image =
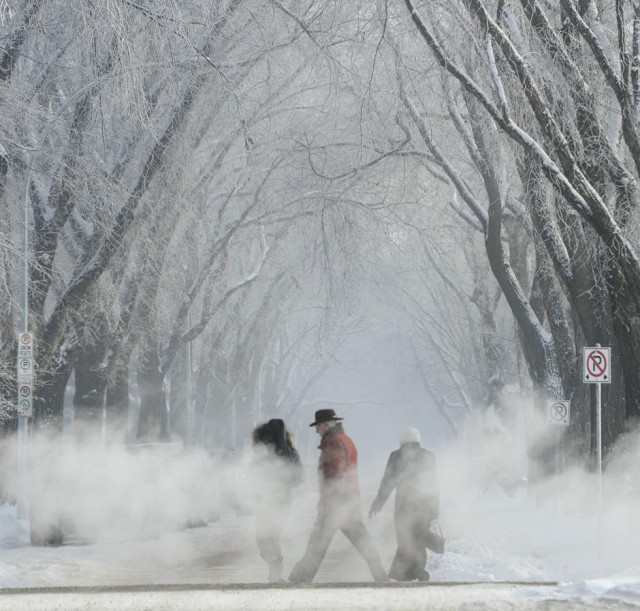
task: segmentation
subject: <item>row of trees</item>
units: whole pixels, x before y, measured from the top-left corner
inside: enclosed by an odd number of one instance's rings
[[[568,439],[579,455],[593,448],[589,388],[581,382],[581,347],[598,343],[612,347],[614,378],[606,390],[605,444],[610,447],[636,416],[640,386],[640,282],[637,252],[638,104],[639,19],[621,0],[606,8],[595,3],[467,0],[421,3],[410,0],[361,0],[348,6],[330,1],[231,0],[203,3],[24,0],[2,14],[0,191],[1,255],[0,394],[8,417],[15,406],[15,340],[18,316],[20,210],[25,201],[30,209],[29,312],[37,343],[36,425],[60,426],[66,388],[74,374],[76,416],[94,417],[104,407],[115,422],[130,418],[129,376],[134,374],[141,401],[135,419],[138,438],[167,438],[172,431],[207,445],[235,444],[258,416],[293,413],[330,364],[331,338],[359,310],[358,294],[374,298],[396,317],[428,399],[455,431],[467,414],[492,404],[507,414],[503,390],[516,382],[533,386],[541,398],[571,398],[575,422]],[[434,386],[424,368],[443,372]]]
[[[19,263],[16,249],[22,201],[27,197],[30,211],[29,315],[38,348],[34,423],[60,427],[66,387],[74,373],[76,417],[93,417],[105,406],[114,420],[127,419],[130,364],[134,361],[140,400],[137,437],[168,438],[170,425],[165,394],[169,377],[176,407],[185,402],[185,347],[195,344],[190,357],[204,365],[193,384],[196,415],[212,405],[221,413],[209,415],[212,422],[228,422],[231,411],[245,416],[254,402],[250,393],[273,340],[288,329],[287,303],[313,273],[305,233],[316,240],[318,227],[308,219],[326,205],[311,182],[300,188],[304,173],[291,150],[291,139],[297,128],[296,105],[313,88],[304,84],[310,60],[294,57],[291,48],[299,34],[284,9],[239,1],[181,7],[166,4],[26,2],[15,8],[5,28],[3,140],[5,144],[3,194],[5,297],[2,328],[3,398],[6,408],[14,404],[15,331],[18,314]]]
[[[549,398],[572,398],[578,421],[574,438],[583,449],[593,437],[587,433],[594,420],[589,411],[588,386],[581,383],[582,347],[599,344],[613,347],[613,379],[605,394],[604,444],[609,447],[638,415],[638,280],[637,234],[638,124],[638,16],[619,1],[606,8],[595,2],[564,1],[551,5],[529,0],[510,5],[471,0],[449,5],[434,3],[419,7],[411,0],[405,2],[420,46],[410,53],[425,60],[437,76],[443,115],[465,149],[473,172],[469,174],[439,148],[440,121],[425,121],[422,84],[403,67],[397,68],[400,97],[423,149],[464,203],[466,220],[483,231],[487,261],[517,323],[523,352],[534,386]],[[467,37],[468,45],[452,46],[449,41]]]

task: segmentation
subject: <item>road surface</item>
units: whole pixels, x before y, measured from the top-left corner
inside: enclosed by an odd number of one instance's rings
[[[455,583],[374,584],[370,583],[332,584],[231,584],[225,585],[195,584],[46,588],[0,590],[0,611],[78,611],[82,610],[129,611],[201,611],[214,609],[218,611],[322,611],[326,610],[355,611],[397,610],[401,611],[458,609],[525,610],[566,611],[570,609],[630,609],[639,607],[630,602],[566,597],[556,584],[512,583]]]

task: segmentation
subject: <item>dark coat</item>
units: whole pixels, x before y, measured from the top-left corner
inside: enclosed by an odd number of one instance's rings
[[[396,520],[409,515],[419,517],[428,523],[439,516],[439,496],[435,460],[434,454],[423,448],[417,443],[405,443],[397,450],[391,453],[381,482],[378,494],[372,505],[373,511],[379,511],[395,488],[396,492],[395,507]]]
[[[391,453],[381,483],[378,494],[371,507],[371,514],[379,511],[393,490],[396,490],[394,518],[398,547],[389,571],[389,576],[394,579],[404,581],[428,579],[428,573],[425,569],[427,539],[432,519],[438,518],[439,508],[439,498],[434,454],[420,447],[419,443],[405,443],[397,450]]]
[[[294,447],[291,437],[281,419],[274,419],[257,427],[253,432],[253,455],[252,468],[254,480],[255,499],[256,539],[261,556],[269,564],[269,581],[280,581],[282,576],[283,558],[280,542],[281,535],[292,506],[292,488],[300,484],[303,477],[303,470],[298,453]]]
[[[273,419],[255,429],[253,433],[253,452],[252,468],[256,493],[256,498],[258,505],[277,507],[278,505],[287,506],[291,504],[291,490],[303,481],[303,469],[298,452],[293,446],[292,440],[282,421],[278,419]]]

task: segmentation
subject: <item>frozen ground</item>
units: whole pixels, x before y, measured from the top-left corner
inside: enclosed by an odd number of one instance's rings
[[[597,515],[589,502],[570,502],[558,492],[557,498],[534,499],[523,490],[511,497],[497,489],[444,500],[442,528],[448,540],[444,556],[430,555],[427,563],[433,579],[430,585],[372,585],[366,568],[341,535],[337,535],[312,587],[265,586],[266,569],[257,552],[253,538],[253,518],[227,512],[208,526],[169,533],[151,539],[47,548],[29,547],[27,525],[16,521],[14,506],[0,506],[0,545],[2,549],[0,611],[20,609],[263,609],[426,609],[477,608],[495,609],[640,608],[640,540],[637,506],[625,502],[607,503],[602,518],[602,545],[598,544]],[[297,500],[283,543],[287,571],[303,551],[313,515],[314,495],[310,493]],[[391,502],[375,520],[367,521],[388,565],[394,550]],[[70,592],[39,589],[73,587]],[[539,582],[558,582],[554,585],[541,586]],[[499,582],[524,582],[518,586]],[[461,582],[483,582],[463,586]]]

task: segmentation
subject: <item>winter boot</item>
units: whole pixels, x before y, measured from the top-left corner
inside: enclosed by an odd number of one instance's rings
[[[422,570],[419,574],[417,578],[418,581],[423,581],[425,582],[430,580],[430,573],[426,570]]]
[[[268,581],[271,583],[280,583],[285,581],[282,576],[283,570],[283,564],[282,559],[273,559],[269,564],[269,572]]]

